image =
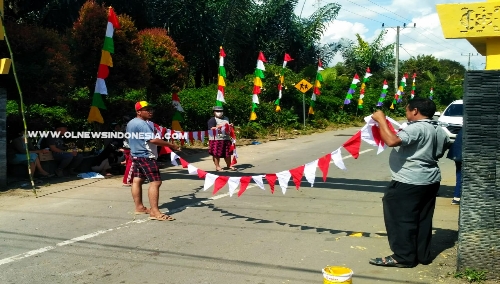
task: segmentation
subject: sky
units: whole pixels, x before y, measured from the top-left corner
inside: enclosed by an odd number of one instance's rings
[[[436,9],[436,4],[455,3],[486,2],[479,0],[416,0],[410,1],[404,0],[299,0],[294,13],[303,17],[309,17],[317,8],[318,1],[321,6],[330,3],[336,3],[342,6],[337,17],[328,27],[323,36],[322,43],[328,43],[337,42],[342,38],[354,40],[356,32],[366,41],[371,42],[382,30],[382,22],[387,30],[385,38],[385,45],[396,42],[396,27],[406,24],[408,27],[400,31],[400,59],[404,60],[421,54],[434,56],[438,58],[456,60],[468,68],[469,55],[470,53],[470,70],[483,70],[485,66],[485,57],[477,53],[474,47],[464,39],[444,39],[439,18]],[[331,65],[343,60],[338,53]],[[417,28],[412,28],[415,22]]]

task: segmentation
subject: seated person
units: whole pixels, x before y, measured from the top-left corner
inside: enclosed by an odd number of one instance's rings
[[[20,131],[14,136],[18,136],[11,140],[9,145],[7,159],[8,159],[8,163],[13,165],[26,164],[28,160],[26,149],[27,145],[25,143],[24,136],[22,132],[22,127],[17,127],[15,131]],[[46,178],[54,176],[53,174],[50,174],[42,168],[38,155],[38,154],[43,153],[48,153],[48,150],[35,150],[35,149],[28,139],[29,160],[31,177],[33,180],[35,171],[39,171],[38,172],[41,178]]]
[[[76,174],[75,169],[80,165],[83,160],[83,156],[76,151],[76,149],[71,152],[68,152],[68,146],[64,143],[63,136],[66,131],[67,133],[67,125],[60,123],[55,126],[55,131],[59,133],[59,137],[54,137],[50,136],[44,139],[42,144],[45,148],[49,148],[53,155],[54,160],[58,162],[58,167],[56,171],[56,176],[64,176],[64,170],[68,169],[69,173],[73,175]]]
[[[92,169],[94,172],[98,172],[105,176],[109,176],[112,175],[106,171],[112,169],[111,165],[118,163],[120,158],[123,157],[123,151],[120,150],[123,148],[123,138],[109,138],[104,140],[104,144],[103,149],[94,160],[92,165]],[[111,130],[115,132],[123,132],[122,125],[118,123],[111,123]]]

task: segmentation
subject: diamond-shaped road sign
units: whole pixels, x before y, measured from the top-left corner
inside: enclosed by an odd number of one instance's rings
[[[295,86],[297,89],[303,93],[307,92],[312,86],[313,85],[304,79],[295,85]]]

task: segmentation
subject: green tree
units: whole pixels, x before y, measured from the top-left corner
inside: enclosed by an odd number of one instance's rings
[[[82,7],[78,20],[74,23],[71,33],[72,52],[73,58],[72,63],[77,67],[77,87],[87,87],[93,92],[96,80],[98,67],[100,62],[103,45],[107,26],[108,8],[93,1],[88,1]],[[110,70],[110,75],[106,80],[109,94],[119,94],[128,89],[140,89],[149,87],[150,81],[150,77],[145,57],[140,45],[139,33],[132,20],[128,15],[119,15],[120,29],[115,29],[113,37],[115,52],[112,56],[113,62],[113,66]]]
[[[56,104],[58,99],[66,95],[70,91],[74,84],[74,78],[75,68],[70,59],[70,50],[68,46],[65,42],[66,38],[61,36],[54,31],[40,27],[22,24],[18,24],[8,21],[5,26],[14,57],[14,61],[22,92],[25,98],[25,102],[52,105]],[[0,85],[4,86],[7,90],[9,99],[17,100],[19,99],[17,87],[14,79],[13,70],[7,75],[0,76]],[[11,58],[6,45],[2,45],[0,52],[1,58]]]
[[[368,66],[370,68],[373,74],[378,73],[383,71],[392,69],[394,65],[394,44],[383,45],[383,42],[386,31],[384,30],[370,43],[362,39],[360,35],[356,34],[357,42],[345,39],[341,39],[341,53],[344,60],[345,67],[347,67],[351,74],[357,73],[362,75]]]
[[[167,34],[165,29],[156,28],[154,29],[147,29],[139,32],[141,47],[144,52],[152,82],[149,88],[149,93],[153,96],[165,93],[177,92],[183,87],[187,79],[187,65],[184,61],[184,57],[179,53],[174,42]]]

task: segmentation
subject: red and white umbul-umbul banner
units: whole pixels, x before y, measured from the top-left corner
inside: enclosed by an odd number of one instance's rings
[[[213,187],[213,194],[218,193],[227,183],[229,190],[229,195],[233,197],[239,186],[238,197],[245,192],[252,181],[261,189],[265,191],[264,179],[269,186],[271,193],[274,193],[276,181],[285,195],[291,179],[298,191],[304,176],[309,183],[314,186],[317,171],[318,167],[322,174],[323,182],[326,182],[330,166],[333,162],[339,169],[347,170],[342,157],[341,149],[343,148],[355,158],[359,157],[361,141],[365,141],[372,146],[377,147],[379,153],[384,150],[386,146],[381,138],[378,124],[369,117],[365,117],[366,125],[349,139],[340,147],[332,152],[312,161],[294,168],[274,173],[270,173],[262,175],[249,175],[238,177],[231,177],[209,173],[196,167],[177,155],[167,147],[163,147],[160,153],[170,153],[172,164],[178,166],[178,159],[184,169],[185,167],[190,175],[198,175],[199,179],[204,179],[203,191]],[[390,128],[395,133],[394,125],[400,128],[402,126],[391,118],[386,117]]]

